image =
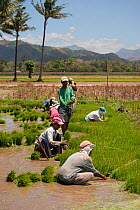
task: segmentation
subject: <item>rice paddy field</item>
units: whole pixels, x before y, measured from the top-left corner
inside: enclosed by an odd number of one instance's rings
[[[94,83],[93,78],[91,84],[89,78],[86,79],[82,78],[74,78],[77,83],[78,90],[76,93],[77,102],[76,107],[73,111],[73,115],[70,120],[68,131],[70,137],[68,141],[70,146],[68,150],[66,150],[59,156],[53,159],[59,161],[60,166],[64,163],[68,156],[77,151],[79,151],[79,144],[84,140],[88,140],[97,145],[96,146],[91,156],[95,167],[103,174],[117,180],[122,181],[123,184],[121,190],[127,191],[133,193],[140,194],[140,83],[138,78],[135,82],[129,77],[123,82],[119,79],[117,83],[110,80],[108,85],[105,81]],[[35,136],[40,134],[45,129],[49,126],[50,120],[47,112],[43,112],[42,102],[47,98],[54,96],[58,99],[57,92],[60,87],[61,87],[60,78],[55,79],[49,83],[49,79],[42,83],[31,82],[31,81],[13,83],[8,80],[0,82],[0,118],[3,122],[5,115],[13,119],[15,123],[19,125],[19,130],[15,131],[7,132],[0,131],[0,145],[1,147],[30,146],[34,145]],[[84,121],[84,117],[91,111],[99,109],[102,106],[106,107],[107,112],[105,115],[105,122],[88,122]],[[117,111],[120,106],[124,106],[124,112],[119,112]]]

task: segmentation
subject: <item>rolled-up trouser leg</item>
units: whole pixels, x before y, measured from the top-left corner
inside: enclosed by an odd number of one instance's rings
[[[88,181],[92,181],[94,177],[93,173],[91,172],[84,172],[82,173],[78,173],[74,181],[74,184],[84,184],[88,182]]]

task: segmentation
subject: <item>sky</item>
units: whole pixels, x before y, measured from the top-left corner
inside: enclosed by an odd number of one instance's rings
[[[136,49],[140,48],[140,22],[139,24],[140,16],[140,0],[57,0],[56,6],[61,6],[59,5],[65,4],[65,8],[60,11],[71,14],[68,18],[55,19],[49,18],[47,23],[46,32],[45,46],[58,47],[64,47],[73,45],[77,45],[91,51],[104,54],[113,52],[114,53],[118,51],[122,48],[129,49]],[[27,23],[30,27],[34,26],[36,29],[31,31],[29,30],[25,32],[20,33],[19,39],[29,43],[42,45],[43,25],[44,17],[38,13],[31,3],[31,0],[26,0],[24,4],[26,7],[26,12],[30,14],[31,18]],[[12,40],[16,39],[11,36],[4,34],[3,37],[7,40]],[[34,3],[40,3],[40,0],[34,0]],[[46,0],[42,0],[43,3]]]

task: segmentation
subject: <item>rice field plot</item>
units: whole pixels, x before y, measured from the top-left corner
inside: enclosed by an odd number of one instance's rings
[[[84,121],[84,117],[90,112],[97,109],[101,106],[98,104],[79,104],[75,109],[69,125],[69,131],[74,132],[83,133],[84,135],[71,140],[70,138],[69,143],[71,147],[71,151],[69,153],[63,153],[60,158],[60,164],[62,164],[69,155],[79,150],[79,144],[84,140],[88,140],[95,144],[96,146],[92,154],[93,163],[98,170],[102,173],[117,179],[121,181],[125,181],[124,190],[128,190],[131,192],[140,194],[140,140],[140,131],[138,123],[134,122],[127,112],[121,113],[116,112],[117,104],[116,103],[104,102],[103,106],[105,106],[107,110],[107,114],[105,116],[106,122],[88,122]]]

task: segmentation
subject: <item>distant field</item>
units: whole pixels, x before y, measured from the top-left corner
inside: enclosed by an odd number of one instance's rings
[[[105,82],[107,81],[107,77],[102,75],[84,75],[72,75],[68,76],[68,75],[66,76],[71,77],[77,82]],[[121,75],[112,75],[108,76],[108,81],[113,82],[140,82],[140,74],[139,76]],[[60,82],[60,78],[65,74],[60,75],[62,76],[58,75],[52,75],[44,76],[42,77],[43,81],[48,82]],[[32,79],[29,79],[28,76],[17,76],[18,81],[36,81],[38,77],[39,76],[33,76]],[[0,81],[11,81],[13,78],[13,76],[1,76],[0,79]]]

